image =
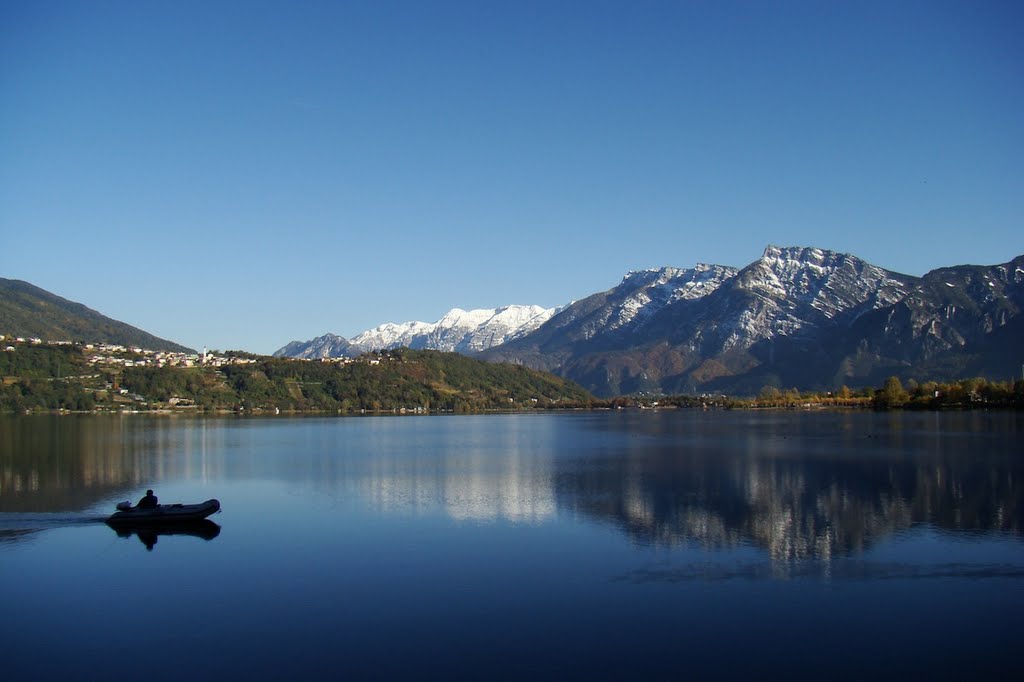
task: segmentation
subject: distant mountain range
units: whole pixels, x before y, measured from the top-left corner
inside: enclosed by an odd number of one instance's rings
[[[294,341],[274,353],[274,357],[289,357],[309,359],[333,357],[354,357],[365,352],[406,347],[416,350],[424,349],[473,354],[518,338],[535,330],[550,318],[558,309],[547,309],[537,306],[510,305],[501,308],[466,311],[458,308],[453,309],[436,322],[430,323],[414,321],[399,324],[387,323],[362,333],[349,340],[331,333],[306,342]]]
[[[948,266],[917,277],[889,271],[850,255],[816,248],[768,246],[759,259],[743,268],[700,264],[688,269],[666,268],[628,273],[617,287],[555,309],[521,306],[467,312],[456,309],[435,323],[386,324],[351,339],[328,335],[305,343],[293,342],[275,354],[294,357],[332,357],[403,346],[455,351],[555,372],[602,396],[641,392],[672,393],[726,392],[755,393],[767,386],[823,389],[880,384],[890,374],[906,379],[952,379],[972,375],[1004,380],[1019,376],[1024,356],[1024,255],[998,266]]]
[[[1020,378],[1024,356],[1024,255],[993,266],[964,265],[940,268],[918,277],[887,271],[851,255],[816,248],[768,246],[759,259],[742,268],[701,264],[685,269],[670,267],[628,273],[616,287],[557,308],[518,305],[467,311],[455,308],[436,322],[387,323],[349,339],[330,334],[305,342],[291,342],[274,355],[301,358],[353,357],[368,351],[399,348],[452,351],[491,361],[509,362],[556,373],[603,397],[634,393],[757,393],[765,387],[819,389],[880,385],[886,378],[948,380],[976,376],[999,380]],[[195,352],[21,281],[0,279],[0,333],[52,340],[103,342],[161,350]]]
[[[124,323],[109,318],[81,304],[70,301],[23,281],[0,278],[0,334],[19,336],[28,338],[35,337],[45,341],[78,341],[90,343],[106,343],[157,350],[194,353],[194,350],[160,338]]]

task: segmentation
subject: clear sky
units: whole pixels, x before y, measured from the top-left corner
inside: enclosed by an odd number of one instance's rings
[[[0,277],[20,279],[188,347],[266,352],[329,332],[350,337],[383,321],[436,320],[452,307],[487,308],[515,303],[556,306],[611,288],[628,270],[709,263],[741,266],[757,259],[766,244],[814,246],[852,253],[880,266],[915,275],[943,265],[1002,263],[1024,251],[1024,2],[965,1],[621,2],[543,0],[305,2],[1,0],[0,5]]]

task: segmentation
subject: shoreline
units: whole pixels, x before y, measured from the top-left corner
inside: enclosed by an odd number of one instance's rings
[[[321,410],[269,410],[265,409],[244,411],[223,409],[205,410],[186,408],[160,408],[145,410],[28,410],[22,412],[0,412],[0,417],[63,416],[88,416],[235,417],[239,418],[256,417],[359,417],[382,416],[408,417],[451,416],[470,416],[488,414],[505,414],[512,415],[553,413],[558,412],[663,411],[683,411],[696,410],[705,411],[784,412],[928,412],[1021,411],[1021,406],[984,404],[975,406],[892,407],[880,408],[870,405],[816,405],[782,406],[743,405],[687,406],[670,405],[648,406],[627,406],[559,407],[517,410],[509,409],[491,409],[467,411],[413,409],[367,410],[345,412]]]

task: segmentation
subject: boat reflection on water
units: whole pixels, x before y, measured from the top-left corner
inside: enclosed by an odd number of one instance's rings
[[[169,535],[190,536],[197,537],[207,541],[213,540],[220,534],[221,528],[218,524],[207,519],[187,522],[179,522],[171,524],[157,524],[151,523],[134,525],[116,524],[107,523],[121,538],[129,538],[135,534],[150,552],[161,536]]]

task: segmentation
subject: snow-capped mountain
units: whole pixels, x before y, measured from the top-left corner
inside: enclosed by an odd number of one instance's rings
[[[359,350],[353,349],[352,344],[344,337],[329,333],[306,342],[298,341],[293,341],[274,353],[274,357],[286,357],[302,359],[317,359],[337,357],[351,357],[361,354]]]
[[[608,326],[610,330],[630,326],[641,326],[651,315],[676,302],[695,300],[714,292],[722,283],[735,275],[737,270],[725,266],[700,264],[691,269],[680,269],[669,267],[628,273],[616,290],[623,298],[613,310],[613,318]]]
[[[970,368],[980,374],[1013,374],[1012,344],[1023,345],[1020,311],[1024,305],[1019,260],[993,267],[963,266],[939,270],[920,278],[885,270],[851,255],[813,248],[768,246],[758,260],[740,270],[714,265],[680,271],[669,269],[629,274],[617,287],[570,305],[533,333],[482,353],[486,359],[521,363],[569,377],[600,396],[645,391],[673,393],[712,390],[756,392],[766,385],[805,388],[878,383],[891,374],[945,377]],[[707,277],[705,284],[684,289],[688,295],[669,293],[679,277]]]
[[[556,308],[546,309],[539,306],[511,305],[493,309],[463,310],[455,307],[437,321],[431,323],[416,321],[401,323],[387,323],[361,333],[349,340],[330,333],[307,342],[294,341],[276,352],[274,356],[304,358],[351,357],[365,352],[406,347],[417,349],[429,349],[468,354],[479,352],[532,332],[549,319],[556,312]]]
[[[707,309],[695,320],[690,311],[663,311],[669,324],[676,327],[676,337],[700,347],[705,354],[718,354],[734,348],[745,350],[762,340],[791,336],[817,334],[822,328],[849,322],[867,311],[900,301],[917,278],[892,272],[869,264],[855,256],[813,248],[768,246],[760,259],[745,267],[706,301]],[[675,312],[684,312],[684,320]]]
[[[1024,331],[1024,255],[998,266],[955,266],[916,277],[882,269],[852,255],[817,248],[768,246],[759,259],[743,268],[703,264],[684,269],[672,267],[629,272],[616,287],[555,309],[526,306],[467,311],[455,308],[435,323],[386,324],[347,340],[330,334],[308,342],[294,342],[274,354],[295,357],[349,356],[402,346],[477,354],[488,360],[513,362],[553,372],[577,382],[598,395],[608,396],[636,392],[692,393],[707,390],[755,393],[765,386],[809,388],[878,385],[889,375],[940,379],[971,375],[1002,377],[1018,375]]]
[[[455,307],[434,323],[410,322],[399,324],[388,323],[358,335],[351,340],[352,346],[363,351],[404,347],[464,353],[475,353],[503,343],[533,331],[551,317],[556,309],[546,309],[539,306],[512,305],[494,309],[463,310]]]
[[[738,270],[727,266],[699,264],[689,270],[669,267],[627,273],[618,286],[607,291],[595,294],[563,307],[546,323],[533,332],[483,352],[485,358],[519,362],[535,368],[556,371],[577,354],[631,346],[648,335],[650,323],[666,308],[702,299],[735,276]]]
[[[852,325],[850,338],[857,341],[857,347],[847,349],[851,355],[860,354],[891,358],[906,366],[920,366],[948,359],[962,351],[974,356],[971,362],[976,374],[999,377],[1016,376],[1024,357],[1024,316],[1024,256],[1019,256],[1010,262],[994,266],[961,266],[937,269],[928,273],[896,303],[864,315]]]
[[[853,256],[817,249],[767,247],[760,259],[740,270],[726,266],[699,264],[692,269],[665,268],[628,274],[617,287],[570,305],[536,333],[494,350],[488,356],[514,360],[516,354],[526,358],[539,351],[558,363],[542,363],[548,369],[556,369],[568,357],[559,351],[571,347],[574,357],[666,340],[695,358],[717,355],[733,349],[744,350],[764,339],[810,332],[838,320],[852,318],[865,311],[900,299],[912,279],[872,266]],[[679,371],[679,362],[675,359],[665,371]]]

